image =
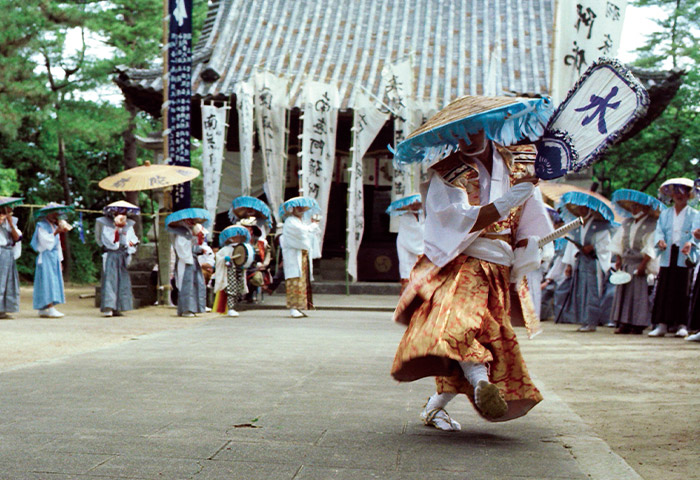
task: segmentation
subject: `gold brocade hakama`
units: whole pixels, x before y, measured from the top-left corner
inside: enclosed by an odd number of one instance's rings
[[[464,393],[474,405],[474,388],[464,377],[458,362],[473,362],[489,364],[489,381],[498,386],[508,405],[507,414],[495,421],[509,420],[524,415],[543,398],[529,377],[510,319],[511,307],[509,287],[509,267],[488,262],[464,255],[460,255],[442,268],[438,268],[424,256],[420,257],[412,272],[410,285],[400,300],[394,316],[395,320],[409,325],[398,347],[392,368],[392,376],[399,381],[411,381],[428,376],[435,376],[438,393]]]
[[[286,301],[286,307],[290,309],[295,308],[301,310],[305,310],[313,308],[309,264],[309,256],[307,250],[302,250],[302,259],[301,266],[302,276],[298,277],[285,279]]]

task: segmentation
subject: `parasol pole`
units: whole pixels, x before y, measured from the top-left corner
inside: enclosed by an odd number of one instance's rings
[[[161,110],[162,120],[162,139],[164,164],[169,164],[169,126],[168,121],[169,99],[168,90],[169,86],[168,77],[169,71],[168,67],[169,53],[169,25],[170,21],[169,4],[169,0],[163,0],[163,7],[162,28],[163,32],[162,45],[162,55],[163,73],[162,77],[163,93],[163,102]],[[158,270],[158,274],[157,297],[158,305],[168,305],[169,294],[164,279],[169,279],[169,260],[166,264],[161,257],[159,249],[160,211],[160,201],[158,210],[153,208],[153,194],[151,190],[150,196],[151,206],[154,214],[153,221],[154,235],[156,246],[156,251]],[[163,191],[163,197],[167,193]]]

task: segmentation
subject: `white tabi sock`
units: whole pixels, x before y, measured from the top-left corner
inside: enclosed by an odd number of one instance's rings
[[[426,410],[430,411],[437,408],[440,409],[444,409],[449,402],[457,395],[453,393],[436,393],[430,397],[426,405]]]
[[[472,362],[459,362],[461,368],[462,368],[465,377],[470,384],[474,387],[478,386],[479,381],[485,381],[489,382],[487,369],[485,364]]]

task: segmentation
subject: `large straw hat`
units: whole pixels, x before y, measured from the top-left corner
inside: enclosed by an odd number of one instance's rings
[[[224,246],[230,240],[232,241],[236,239],[236,237],[242,237],[245,242],[249,242],[250,238],[250,234],[247,228],[243,226],[237,225],[232,225],[225,228],[219,235],[219,245]]]
[[[279,208],[279,216],[284,219],[286,216],[290,214],[295,207],[299,207],[303,209],[303,211],[311,211],[316,213],[320,212],[320,207],[315,199],[310,197],[298,196],[299,197],[294,197],[284,202]]]
[[[437,156],[444,155],[446,149],[457,149],[459,138],[468,141],[469,136],[483,130],[487,138],[503,145],[512,145],[526,139],[534,142],[543,134],[545,126],[553,111],[553,106],[549,98],[497,97],[465,96],[455,100],[413,132],[396,147],[396,160],[402,163],[409,163],[433,160]]]
[[[665,208],[659,200],[647,194],[640,191],[629,189],[619,189],[612,194],[612,201],[616,210],[619,214],[625,217],[632,217],[633,204],[649,207],[649,215],[658,218],[661,211]]]
[[[68,206],[60,204],[54,202],[50,202],[44,207],[35,212],[34,215],[35,219],[38,219],[47,215],[54,212],[65,213],[65,212],[73,210],[74,206]]]
[[[659,192],[663,195],[670,197],[673,186],[680,186],[689,188],[692,193],[694,186],[694,181],[690,179],[682,177],[677,178],[673,178],[665,181],[659,188]]]
[[[175,223],[184,220],[192,220],[196,223],[207,225],[209,225],[211,221],[210,213],[206,210],[201,208],[186,208],[169,214],[165,219],[165,225],[170,226]]]
[[[0,197],[0,207],[14,207],[22,204],[24,199],[19,197]]]
[[[232,201],[232,205],[229,211],[229,219],[233,222],[241,218],[249,217],[248,209],[253,209],[256,213],[255,217],[263,217],[267,220],[268,226],[270,226],[272,214],[267,204],[257,198],[249,196],[239,196]]]
[[[140,208],[132,203],[126,201],[120,200],[109,204],[103,208],[103,213],[108,216],[123,215],[136,215],[140,214]]]
[[[578,217],[584,217],[588,213],[586,209],[590,210],[598,219],[606,221],[617,226],[612,208],[592,192],[571,191],[564,194],[561,198],[559,204],[559,211],[567,222],[571,221]]]

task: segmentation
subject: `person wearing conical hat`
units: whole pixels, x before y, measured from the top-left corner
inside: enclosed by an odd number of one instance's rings
[[[0,318],[7,318],[9,313],[14,313],[19,311],[20,290],[19,277],[15,261],[21,256],[21,247],[22,233],[17,227],[17,218],[12,215],[13,207],[22,203],[22,198],[6,197],[0,197]]]
[[[246,276],[247,292],[245,296],[246,301],[250,303],[258,303],[258,294],[262,295],[262,288],[273,280],[269,272],[269,268],[272,258],[271,249],[269,243],[265,237],[263,231],[254,217],[249,218],[240,220],[237,224],[243,226],[248,230],[250,237],[249,242],[254,251],[254,263],[246,270]]]
[[[415,194],[404,197],[392,202],[387,209],[388,215],[399,215],[399,221],[398,232],[396,242],[397,253],[399,264],[399,273],[401,285],[401,292],[402,294],[408,284],[410,273],[418,258],[424,251],[424,215],[422,207],[422,201],[419,194]]]
[[[100,310],[104,317],[121,316],[122,312],[133,310],[133,297],[130,276],[127,268],[139,242],[133,227],[135,223],[132,219],[127,219],[127,214],[137,215],[141,212],[138,207],[127,202],[114,202],[103,209],[104,216],[100,217],[96,220],[95,236],[96,242],[103,250],[103,257],[100,295],[101,299]]]
[[[203,252],[202,246],[205,241],[205,234],[202,225],[211,222],[209,211],[199,208],[187,208],[172,213],[166,217],[165,224],[171,235],[171,243],[176,256],[174,272],[175,283],[178,290],[177,303],[177,315],[184,317],[193,317],[196,313],[207,312],[206,299],[206,286],[201,268],[197,256]]]
[[[670,332],[682,338],[689,334],[687,329],[690,287],[692,268],[697,261],[698,252],[693,243],[693,231],[700,226],[700,213],[688,205],[689,199],[694,195],[693,188],[694,182],[686,178],[676,178],[665,181],[658,190],[663,202],[673,204],[660,214],[655,231],[654,242],[659,254],[660,266],[655,295],[651,323],[655,326],[648,335],[652,337],[663,337]]]
[[[215,278],[215,285],[214,289],[216,293],[214,304],[214,311],[218,313],[225,313],[230,317],[238,317],[239,313],[236,309],[236,305],[247,291],[244,269],[238,266],[241,262],[234,262],[234,249],[239,245],[248,243],[250,239],[249,231],[241,225],[231,225],[223,230],[219,235],[219,249],[216,255]],[[245,249],[246,254],[250,254],[250,250]]]
[[[285,277],[286,297],[286,304],[292,318],[298,318],[307,316],[303,311],[313,307],[311,285],[313,278],[311,255],[313,244],[313,237],[319,230],[318,223],[305,220],[305,213],[311,211],[318,211],[318,205],[314,199],[307,197],[295,197],[284,202],[280,207],[280,217],[284,219],[281,242],[284,261],[283,265]]]
[[[72,208],[58,203],[49,203],[34,214],[37,221],[35,230],[30,244],[37,253],[33,292],[33,308],[38,310],[41,317],[50,318],[59,318],[65,315],[56,309],[55,305],[65,303],[64,285],[61,264],[63,260],[63,254],[61,246],[60,234],[70,231],[71,227],[66,221],[60,218],[61,214]]]
[[[629,189],[620,189],[613,193],[612,200],[616,209],[624,219],[612,238],[611,252],[615,259],[615,271],[627,273],[616,284],[611,316],[610,320],[616,324],[615,334],[639,334],[651,324],[651,301],[647,276],[658,274],[658,264],[654,247],[654,234],[658,217],[664,207],[659,200],[642,192]]]
[[[255,223],[262,232],[261,237],[266,237],[271,232],[273,219],[271,211],[268,205],[263,201],[257,198],[249,196],[239,196],[234,199],[228,213],[231,223],[235,224],[243,220],[251,217],[255,217]]]
[[[510,284],[520,280],[533,265],[540,265],[537,239],[551,232],[544,205],[533,198],[535,179],[529,175],[516,180],[511,152],[502,147],[526,139],[526,132],[540,131],[543,126],[536,112],[547,103],[542,99],[512,99],[481,97],[466,97],[454,101],[396,147],[397,162],[424,161],[430,164],[427,181],[421,187],[425,217],[425,251],[412,270],[409,282],[394,313],[394,320],[407,326],[394,358],[391,373],[397,381],[413,381],[426,376],[435,376],[437,392],[429,398],[420,416],[425,424],[446,431],[460,430],[461,426],[446,413],[446,405],[458,394],[464,394],[483,418],[489,421],[507,421],[524,415],[543,398],[527,372],[510,319],[511,305]]]
[[[606,284],[605,280],[611,265],[610,245],[612,236],[611,229],[616,226],[612,209],[604,202],[592,193],[572,191],[564,194],[560,200],[559,207],[560,214],[567,220],[572,220],[577,217],[583,218],[584,224],[566,237],[572,239],[566,247],[562,261],[565,266],[565,275],[571,279],[570,289],[562,308],[556,312],[556,320],[560,323],[579,323],[578,332],[594,332],[599,325],[607,325],[610,312],[604,306]]]

